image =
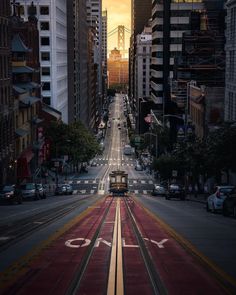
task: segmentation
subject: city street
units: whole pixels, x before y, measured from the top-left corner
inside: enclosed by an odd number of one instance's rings
[[[112,126],[107,129],[104,141],[104,152],[93,160],[97,165],[92,167],[88,166],[88,173],[70,175],[68,182],[73,186],[73,195],[61,196],[50,196],[45,200],[24,202],[20,205],[0,205],[0,269],[1,273],[0,288],[9,284],[16,271],[20,273],[22,265],[32,260],[52,243],[83,218],[87,211],[98,207],[98,201],[102,201],[108,195],[109,175],[111,171],[119,169],[127,172],[129,179],[129,193],[139,208],[140,204],[148,210],[147,216],[153,216],[154,220],[169,237],[186,252],[183,256],[189,255],[195,259],[199,265],[203,265],[208,275],[213,277],[230,293],[236,290],[236,233],[235,229],[236,220],[232,218],[226,218],[220,214],[207,213],[203,203],[194,202],[190,200],[182,201],[177,199],[167,200],[163,197],[151,196],[151,192],[155,181],[146,171],[135,171],[136,160],[134,155],[126,157],[123,152],[124,145],[128,143],[127,129],[122,126],[125,119],[123,112],[123,94],[117,94],[109,110],[109,120]],[[115,218],[114,211],[110,211],[111,216]],[[119,123],[122,129],[117,128]],[[13,294],[13,291],[7,294]],[[124,215],[129,213],[121,213]],[[164,276],[165,280],[169,280]]]

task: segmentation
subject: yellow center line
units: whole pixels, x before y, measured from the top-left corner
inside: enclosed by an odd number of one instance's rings
[[[120,199],[118,199],[116,209],[115,222],[113,234],[113,239],[112,243],[111,256],[109,272],[108,284],[107,291],[107,295],[124,295],[123,272],[122,250],[121,225],[120,208]]]
[[[123,261],[122,250],[122,246],[121,227],[121,220],[120,203],[120,199],[118,199],[118,209],[119,207],[118,216],[118,239],[117,264],[117,280],[116,291],[116,295],[122,295],[124,294],[124,290],[123,273]]]

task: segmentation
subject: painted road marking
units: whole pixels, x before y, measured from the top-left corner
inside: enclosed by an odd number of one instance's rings
[[[92,183],[96,183],[96,179],[95,181],[94,179]]]
[[[86,238],[74,238],[76,239],[71,239],[66,241],[64,245],[70,248],[80,248],[89,246],[91,244],[91,240]],[[155,245],[160,249],[164,249],[165,248],[164,244],[169,240],[167,239],[163,239],[159,241],[159,242],[152,239],[147,238],[143,238],[143,240],[144,240],[151,243]],[[94,246],[95,247],[97,248],[100,247],[100,244],[103,244],[109,247],[112,247],[112,242],[110,241],[108,241],[100,237],[96,239]],[[139,248],[139,245],[135,244],[126,244],[125,238],[122,238],[121,236],[121,232],[119,233],[121,238],[121,240],[120,241],[123,248]],[[99,208],[101,207],[95,207],[91,207],[88,208]],[[114,223],[114,221],[110,221],[112,222],[105,222],[108,223]]]
[[[91,190],[90,192],[92,195],[95,191],[96,190]]]
[[[77,184],[81,183],[81,181],[79,180],[77,180]]]
[[[86,190],[80,190],[80,193],[85,194],[86,192]]]
[[[134,193],[137,194],[140,192],[138,190],[134,190]]]
[[[149,180],[149,184],[153,184],[153,181],[151,180]]]
[[[73,190],[73,194],[77,194],[78,192],[78,190]]]
[[[2,236],[4,237],[0,237],[0,241],[5,241],[11,239],[11,237],[6,237]]]
[[[143,190],[143,194],[147,194],[147,191],[145,190]]]
[[[141,184],[145,184],[147,182],[145,180],[141,180]]]
[[[132,182],[135,184],[138,182],[135,180]]]
[[[98,194],[103,195],[105,192],[105,190],[100,190],[99,189]]]
[[[86,184],[88,184],[90,182],[87,180],[83,182]]]

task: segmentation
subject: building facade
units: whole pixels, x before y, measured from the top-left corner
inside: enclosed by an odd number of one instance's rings
[[[150,0],[132,0],[131,3],[131,35],[130,40],[129,61],[129,95],[132,100],[134,99],[134,77],[135,65],[136,43],[136,38],[138,34],[141,34],[144,28],[148,23],[148,22],[151,17],[152,5],[152,1]]]
[[[190,16],[193,10],[194,11],[204,10],[204,4],[202,0],[185,1],[183,0],[154,0],[152,8],[152,55],[151,78],[151,96],[153,101],[162,109],[163,107],[163,102],[170,100],[170,91],[169,82],[173,77],[173,68],[175,61],[182,54],[182,37],[184,32],[188,32],[191,28],[190,23]]]
[[[86,0],[78,1],[67,1],[67,28],[68,42],[67,44],[68,56],[68,116],[69,122],[73,122],[79,120],[86,126],[89,127],[88,106],[88,91],[87,84],[88,74],[87,70],[88,54],[87,42],[88,34],[87,15],[86,4]]]
[[[126,91],[127,90],[128,82],[128,60],[123,58],[120,52],[116,47],[115,49],[111,50],[108,61],[108,87],[111,88],[116,88],[118,92],[118,90]]]
[[[225,48],[226,52],[226,60],[225,91],[225,107],[224,105],[225,112],[224,117],[226,121],[236,121],[236,42],[235,44],[236,36],[236,0],[229,0],[226,4],[227,13],[226,22],[226,44]]]
[[[62,120],[67,123],[68,121],[68,80],[67,69],[68,65],[67,42],[67,0],[36,0],[34,3],[37,12],[39,35],[39,43],[41,71],[42,95],[43,102],[53,107],[62,113]],[[18,2],[22,5],[20,6],[21,15],[24,19],[28,19],[28,10],[31,4],[32,0],[22,0]]]
[[[103,89],[105,97],[106,99],[107,87],[107,10],[106,10],[102,12],[102,62],[103,80]]]
[[[16,106],[12,95],[11,76],[12,69],[11,68],[11,33],[9,19],[11,13],[10,0],[2,0],[0,3],[0,185],[12,182],[15,178],[16,163],[15,152],[15,125],[14,127],[15,121],[14,119]]]

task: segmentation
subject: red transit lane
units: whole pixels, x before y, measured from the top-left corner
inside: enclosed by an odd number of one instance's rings
[[[111,280],[115,285],[122,284],[121,294],[133,295],[170,294],[222,294],[233,294],[220,283],[214,275],[195,257],[176,240],[166,227],[162,224],[146,210],[132,197],[114,198],[108,196],[98,203],[76,223],[54,240],[33,259],[28,264],[24,272],[12,273],[12,282],[6,282],[6,286],[1,290],[0,294],[7,295],[49,294],[58,295],[80,294],[95,295],[106,294],[110,295],[117,294],[117,290],[111,293],[108,292]],[[163,293],[154,293],[153,276],[152,271],[160,280]],[[114,271],[113,277],[111,274],[112,267]],[[146,259],[146,253],[151,260]],[[122,269],[118,270],[118,264]]]

